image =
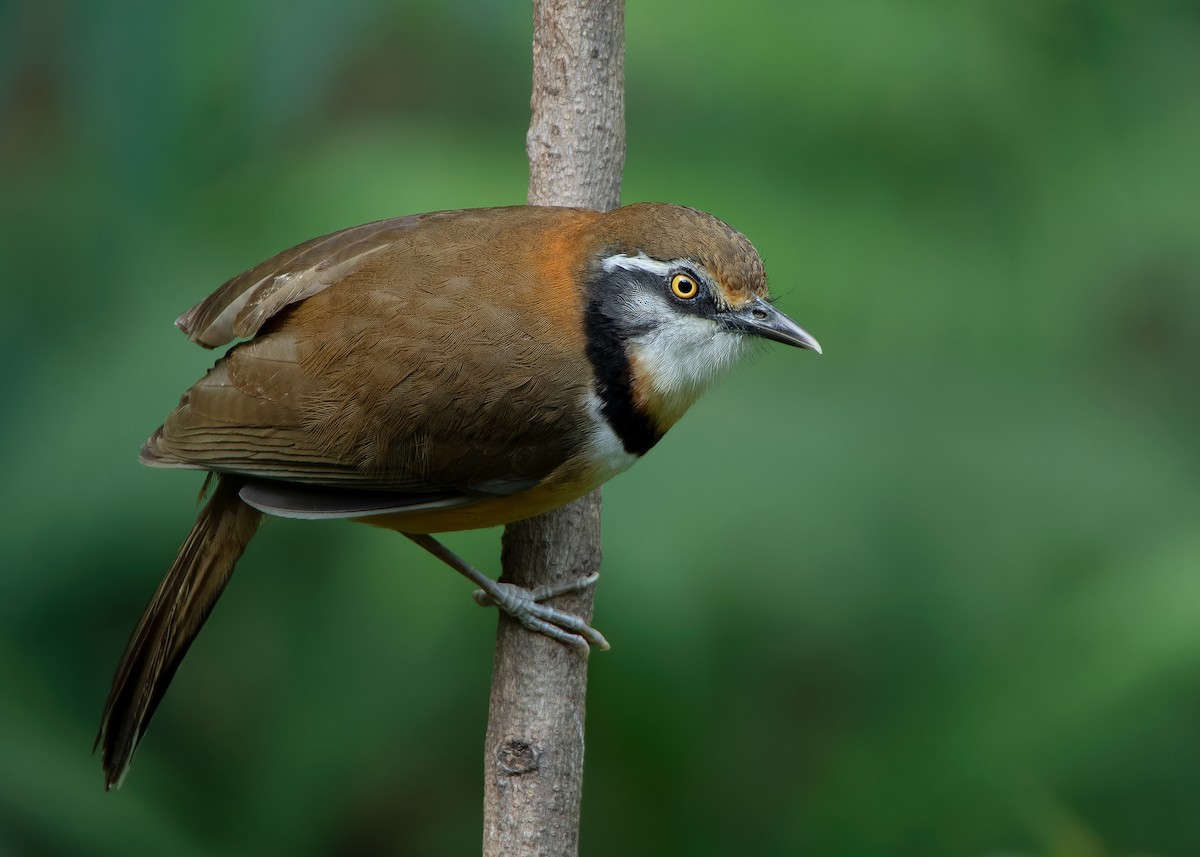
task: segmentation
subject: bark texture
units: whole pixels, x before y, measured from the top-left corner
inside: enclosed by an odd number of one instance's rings
[[[583,770],[587,655],[529,630],[500,613],[485,750],[485,792],[483,854],[487,857],[554,857],[577,854]],[[529,203],[577,206],[606,210],[617,207],[625,152],[624,113],[624,0],[534,0],[532,119],[526,142],[530,166]],[[584,576],[597,570],[600,562],[600,492],[595,492],[559,510],[506,527],[503,542],[503,580],[531,588]],[[593,591],[557,599],[555,605],[591,620]]]

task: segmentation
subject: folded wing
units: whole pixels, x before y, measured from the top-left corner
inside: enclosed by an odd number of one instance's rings
[[[467,502],[474,497],[510,493],[533,485],[571,458],[583,433],[580,406],[590,372],[578,350],[555,347],[560,332],[527,301],[496,301],[497,289],[544,288],[545,268],[512,266],[498,284],[494,265],[444,265],[445,257],[486,260],[506,238],[502,223],[491,236],[459,213],[447,212],[368,224],[304,243],[229,281],[213,295],[181,317],[179,325],[194,340],[211,347],[241,336],[255,337],[234,347],[190,390],[142,449],[143,461],[156,466],[197,468],[303,485],[415,495],[415,502]],[[322,508],[336,512],[338,500]]]

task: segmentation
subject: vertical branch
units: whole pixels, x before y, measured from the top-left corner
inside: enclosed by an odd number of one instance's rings
[[[523,628],[504,613],[499,620],[485,753],[484,856],[577,855],[582,784],[587,658],[581,652]],[[530,163],[530,204],[579,206],[605,210],[617,207],[625,152],[624,121],[624,0],[534,0],[533,84],[527,149]],[[598,569],[600,560],[600,495],[599,490],[559,510],[506,527],[503,543],[503,579],[530,588],[588,575]],[[590,620],[594,606],[591,590],[563,598],[558,606]]]
[[[530,175],[529,204],[575,206],[606,210],[618,207],[625,152],[624,99],[624,0],[534,0],[533,78],[530,127],[527,138]]]

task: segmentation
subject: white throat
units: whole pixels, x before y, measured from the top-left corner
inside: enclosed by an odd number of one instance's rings
[[[645,403],[658,419],[663,429],[674,423],[712,383],[727,372],[745,350],[746,338],[735,332],[723,329],[716,323],[708,319],[671,313],[657,327],[630,340],[629,352],[633,366],[635,388],[649,394]]]
[[[650,413],[663,431],[670,427],[718,377],[724,374],[745,351],[748,338],[704,316],[679,311],[663,296],[647,290],[635,290],[622,297],[624,317],[646,322],[626,343],[631,362],[634,392],[639,404]],[[679,259],[667,261],[655,260],[641,253],[635,256],[620,254],[602,259],[604,269],[610,271],[618,268],[649,273],[664,279],[673,271],[685,268],[702,273],[703,268],[691,260]]]

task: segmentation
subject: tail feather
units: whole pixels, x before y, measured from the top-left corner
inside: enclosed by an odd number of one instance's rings
[[[261,513],[241,501],[238,495],[243,479],[224,475],[218,479],[217,486],[141,618],[119,662],[93,750],[101,746],[106,788],[118,787],[129,766],[133,754],[177,668],[204,623],[228,581],[237,562],[261,521]]]

